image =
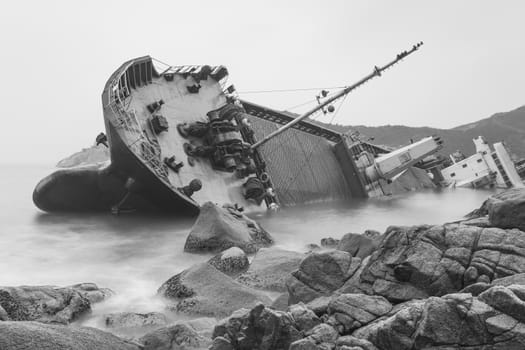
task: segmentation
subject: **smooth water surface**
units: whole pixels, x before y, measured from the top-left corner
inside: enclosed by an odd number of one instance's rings
[[[32,203],[32,191],[38,181],[52,171],[53,167],[22,165],[0,165],[0,194],[0,285],[8,286],[25,285],[53,285],[64,286],[82,282],[96,282],[99,286],[111,288],[119,294],[97,312],[119,311],[134,311],[138,312],[161,311],[162,303],[154,298],[157,288],[168,278],[197,262],[206,260],[210,256],[184,253],[183,246],[192,223],[191,219],[180,219],[164,216],[131,214],[116,216],[109,213],[83,215],[47,214],[40,212]],[[467,189],[442,189],[411,193],[390,197],[355,201],[349,204],[334,206],[315,206],[283,210],[276,213],[254,216],[274,237],[278,246],[289,249],[304,250],[307,243],[319,243],[321,238],[329,236],[337,238],[348,232],[360,233],[367,229],[374,229],[382,232],[390,225],[438,224],[457,220],[481,204],[492,192]]]

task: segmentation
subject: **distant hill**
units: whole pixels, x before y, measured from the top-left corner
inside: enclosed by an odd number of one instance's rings
[[[366,138],[373,138],[372,143],[394,147],[406,145],[410,143],[410,139],[417,140],[430,135],[440,135],[444,141],[444,147],[440,154],[447,155],[459,149],[462,152],[467,156],[473,154],[475,150],[472,139],[483,135],[490,144],[504,140],[514,158],[525,158],[525,105],[514,110],[507,112],[495,114],[488,118],[480,120],[476,122],[460,126],[450,129],[441,129],[426,127],[410,127],[398,125],[389,125],[376,127],[356,126],[331,125],[319,123],[326,127],[342,132],[352,129],[357,131]]]

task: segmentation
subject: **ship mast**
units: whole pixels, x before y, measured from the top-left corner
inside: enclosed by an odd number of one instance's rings
[[[423,42],[419,42],[408,51],[404,51],[397,55],[395,59],[381,67],[375,66],[373,72],[369,74],[354,84],[343,89],[327,99],[315,107],[279,128],[251,146],[251,149],[256,149],[271,139],[282,133],[296,124],[308,117],[323,109],[324,107],[345,96],[358,87],[377,76],[377,77],[381,76],[381,73],[397,63],[407,56],[418,50],[421,45],[423,45]]]

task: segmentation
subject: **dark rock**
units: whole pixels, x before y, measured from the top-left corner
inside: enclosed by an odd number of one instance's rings
[[[263,304],[259,304],[250,310],[242,309],[236,311],[229,317],[221,321],[215,328],[213,334],[213,338],[221,337],[225,339],[232,345],[234,350],[247,349],[287,350],[294,341],[301,339],[301,333],[296,327],[293,317],[288,313],[265,308]]]
[[[294,342],[290,345],[289,350],[317,350],[319,349],[316,345],[314,341],[308,338],[303,338],[305,339],[301,339]]]
[[[265,294],[238,283],[229,276],[219,271],[212,266],[206,263],[202,263],[194,266],[174,276],[168,280],[159,288],[158,293],[170,300],[175,302],[174,309],[178,312],[194,315],[221,317],[227,316],[232,312],[243,307],[250,307],[262,302],[270,304],[271,300]]]
[[[7,315],[8,319],[14,321],[37,321],[47,323],[58,323],[67,324],[90,312],[91,308],[89,300],[84,297],[82,293],[72,288],[61,288],[49,286],[23,286],[19,287],[0,287],[0,305]]]
[[[298,304],[294,304],[289,307],[288,311],[292,316],[298,329],[302,331],[307,331],[311,329],[321,323],[321,321],[314,312],[306,307],[302,302]]]
[[[368,238],[375,240],[379,240],[384,236],[380,232],[375,230],[368,229],[363,232],[362,236]]]
[[[338,337],[339,337],[339,333],[331,326],[325,323],[321,323],[304,334],[307,334],[307,339],[309,339],[322,348],[333,348]]]
[[[277,248],[261,248],[256,254],[247,271],[238,277],[236,281],[253,288],[282,292],[286,291],[286,280],[290,277],[292,272],[298,268],[301,261],[305,256],[304,254]]]
[[[288,292],[286,292],[281,294],[272,302],[271,307],[273,309],[281,311],[285,311],[288,309],[289,303],[289,296]]]
[[[311,310],[318,316],[320,316],[327,313],[329,304],[333,298],[337,297],[335,296],[321,296],[311,301],[306,304],[306,307]]]
[[[359,348],[363,350],[377,350],[377,347],[376,347],[370,342],[364,339],[360,339],[352,336],[346,335],[348,336],[342,336],[338,338],[336,342],[336,346],[337,350],[342,349],[343,346],[346,346],[350,348]]]
[[[232,208],[222,208],[210,202],[208,202],[202,205],[199,215],[187,238],[184,249],[187,252],[219,252],[232,247],[238,247],[247,253],[255,253],[260,247],[267,247],[273,244],[273,239],[258,223]]]
[[[333,298],[329,303],[328,310],[329,319],[327,322],[335,328],[342,334],[348,334],[355,329],[359,328],[392,311],[392,306],[385,298],[377,296],[371,296],[360,294],[343,294]]]
[[[248,269],[249,265],[248,257],[246,255],[243,250],[237,247],[232,247],[218,254],[208,261],[208,263],[220,271],[228,275],[233,276],[245,271]]]
[[[191,327],[181,323],[158,329],[146,334],[138,340],[143,344],[145,350],[179,350],[204,349],[211,345],[211,339],[203,336],[194,331]]]
[[[327,237],[329,238],[322,238],[320,242],[321,246],[325,248],[336,248],[340,241],[331,237]]]
[[[321,247],[319,245],[315,244],[310,243],[312,244],[306,244],[306,250],[307,248],[308,252],[315,252],[321,250]]]
[[[121,339],[113,335],[94,328],[45,324],[38,322],[14,322],[6,321],[0,323],[0,349],[13,350],[77,350],[86,349],[109,350],[139,350],[143,348],[135,343]]]
[[[83,296],[90,301],[91,305],[92,304],[103,301],[107,299],[115,294],[111,289],[107,288],[100,288],[94,283],[82,283],[76,284],[66,288],[71,288],[77,291]]]
[[[223,337],[217,336],[219,337],[214,338],[210,347],[209,350],[235,350],[235,348],[231,344],[229,340],[224,337]]]
[[[324,295],[328,295],[343,285],[355,272],[359,267],[361,263],[361,259],[352,257],[350,253],[337,250],[319,253],[312,253],[306,256],[301,262],[298,270],[294,271],[291,276],[287,281],[287,286],[290,297],[291,304],[301,301],[308,302]]]
[[[525,188],[515,188],[500,193],[489,198],[486,203],[489,219],[491,225],[502,228],[510,229],[515,228],[525,231]]]
[[[338,250],[346,251],[355,257],[358,257],[362,259],[371,254],[376,250],[379,245],[379,241],[375,239],[370,238],[360,234],[350,233],[346,233],[341,239],[337,247]]]

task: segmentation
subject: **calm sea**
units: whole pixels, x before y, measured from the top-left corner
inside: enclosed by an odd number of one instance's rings
[[[101,286],[113,289],[118,295],[102,306],[95,307],[95,313],[114,311],[128,311],[145,312],[162,310],[162,303],[154,298],[157,288],[168,278],[195,263],[206,260],[209,256],[183,253],[184,241],[193,222],[163,216],[130,214],[119,216],[108,214],[71,215],[42,213],[33,205],[31,197],[33,189],[38,181],[53,170],[52,166],[16,165],[0,165],[0,285],[8,286],[25,285],[53,285],[64,286],[81,282],[94,282]],[[481,204],[492,192],[467,189],[441,189],[409,193],[392,197],[359,201],[339,206],[319,206],[284,210],[270,215],[260,215],[256,217],[273,236],[280,247],[297,250],[304,250],[307,243],[318,243],[321,238],[329,236],[337,238],[348,232],[360,233],[367,229],[382,231],[389,225],[437,224],[456,220]]]

